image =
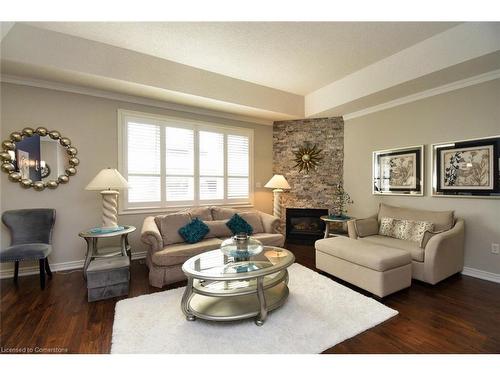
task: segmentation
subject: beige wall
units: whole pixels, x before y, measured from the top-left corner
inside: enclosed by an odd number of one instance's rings
[[[79,231],[100,224],[101,204],[98,192],[85,191],[84,188],[99,170],[108,166],[117,167],[117,112],[119,108],[158,114],[180,116],[254,129],[254,181],[263,186],[272,175],[272,127],[223,119],[219,119],[161,109],[89,96],[3,83],[1,87],[1,134],[2,140],[7,138],[11,132],[29,126],[33,127],[42,126],[59,131],[65,136],[70,138],[79,151],[80,164],[77,175],[71,178],[69,184],[61,186],[56,189],[39,192],[32,190],[23,190],[19,185],[9,182],[5,173],[1,173],[1,210],[40,207],[49,207],[57,209],[57,217],[53,240],[54,250],[50,260],[53,264],[83,260],[85,250],[84,241],[77,236]],[[136,226],[138,230],[130,236],[131,244],[134,252],[146,250],[138,238],[145,214],[120,215],[119,222]],[[272,194],[267,188],[255,189],[255,208],[267,212],[272,212]],[[9,236],[2,224],[2,246],[9,244]]]
[[[430,198],[431,168],[431,159],[430,144],[479,137],[500,135],[500,79],[488,82],[432,97],[353,119],[345,121],[344,148],[345,152],[344,167],[345,188],[355,202],[349,211],[354,217],[362,217],[375,213],[380,202],[396,205],[436,210],[455,210],[457,216],[464,217],[466,224],[466,248],[465,265],[472,268],[500,274],[500,255],[491,254],[491,243],[500,243],[500,200],[461,198]],[[424,197],[380,197],[371,195],[371,167],[372,151],[421,144],[426,145],[425,162],[426,193]]]

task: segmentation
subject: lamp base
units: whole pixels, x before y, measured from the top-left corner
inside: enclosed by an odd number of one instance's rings
[[[281,193],[284,191],[281,189],[274,189],[273,192],[274,199],[273,202],[273,215],[281,219],[282,218],[281,201]]]
[[[117,198],[120,192],[113,190],[105,190],[100,192],[103,200],[102,211],[102,223],[101,228],[106,229],[115,229],[118,227],[117,218]]]

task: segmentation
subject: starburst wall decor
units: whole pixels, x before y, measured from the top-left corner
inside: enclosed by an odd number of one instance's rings
[[[307,144],[306,146],[300,147],[298,151],[294,152],[295,158],[295,163],[294,168],[299,168],[300,173],[303,169],[307,174],[311,170],[316,168],[318,164],[322,159],[322,157],[318,155],[323,151],[317,148],[316,145],[311,146]]]

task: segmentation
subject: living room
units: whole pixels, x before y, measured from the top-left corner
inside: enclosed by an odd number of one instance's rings
[[[12,17],[1,22],[1,186],[0,343],[2,354],[492,354],[497,364],[500,350],[500,226],[500,23],[487,16],[457,14],[443,17],[443,10],[432,17],[396,15],[389,21],[382,15],[339,20],[296,14],[285,19],[270,14],[271,19],[245,18],[229,12],[223,21],[218,15],[176,19],[128,17],[96,19],[61,13],[60,18]]]

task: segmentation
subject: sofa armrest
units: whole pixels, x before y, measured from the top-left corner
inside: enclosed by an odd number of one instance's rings
[[[280,233],[279,231],[281,223],[281,219],[277,217],[263,212],[260,212],[262,222],[264,229],[265,233]]]
[[[156,224],[153,215],[145,218],[142,228],[141,233],[141,241],[149,245],[153,253],[162,249],[163,249],[163,242],[161,234]]]
[[[378,234],[379,228],[378,221],[376,215],[368,218],[351,220],[347,222],[349,237],[355,239],[359,237],[364,237]]]
[[[427,282],[434,284],[455,273],[459,272],[463,269],[464,259],[464,245],[465,227],[463,219],[458,219],[452,229],[435,234],[429,239],[425,247],[424,264],[424,276]]]

